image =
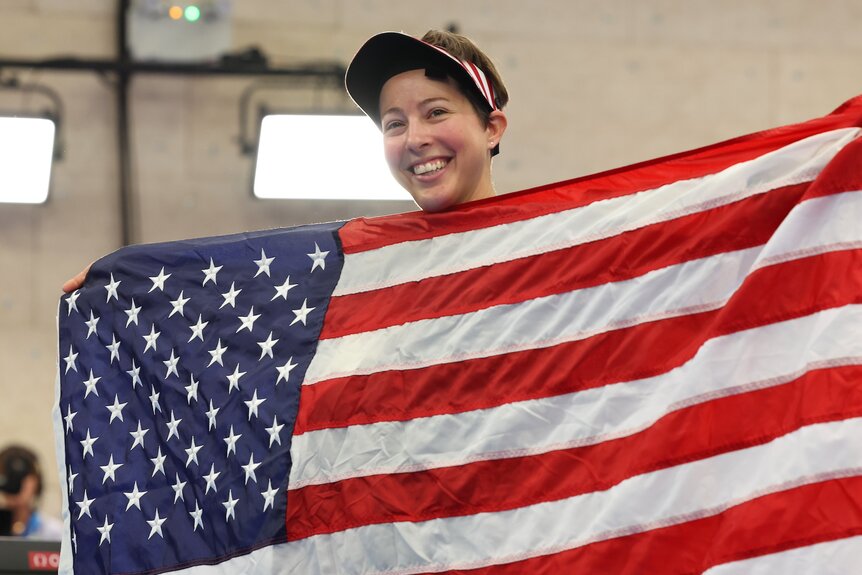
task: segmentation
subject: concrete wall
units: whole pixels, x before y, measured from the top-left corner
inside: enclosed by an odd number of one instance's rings
[[[509,127],[494,171],[498,192],[513,191],[664,155],[757,130],[822,115],[862,91],[862,3],[851,0],[553,0],[439,0],[433,4],[411,0],[234,0],[234,45],[238,49],[257,44],[277,65],[333,59],[346,63],[362,41],[375,32],[392,29],[416,34],[454,22],[493,56],[510,90]],[[47,508],[57,510],[59,499],[49,417],[55,371],[55,318],[60,284],[92,260],[120,246],[114,94],[107,80],[90,73],[6,70],[24,81],[37,81],[58,90],[64,101],[65,158],[55,166],[51,200],[42,206],[0,206],[0,380],[0,445],[18,440],[41,452],[48,470]],[[238,96],[251,80],[138,76],[132,86],[134,192],[137,208],[135,241],[150,242],[413,209],[403,203],[263,202],[250,197],[252,160],[238,153]],[[115,2],[108,0],[3,0],[0,4],[0,58],[41,58],[62,55],[108,59],[114,55]],[[0,110],[12,105],[39,108],[38,100],[0,91]],[[308,96],[298,92],[273,98],[295,98],[294,107]]]

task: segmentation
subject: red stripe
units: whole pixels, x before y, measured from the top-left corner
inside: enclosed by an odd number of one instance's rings
[[[454,210],[437,214],[415,212],[377,218],[351,220],[339,232],[345,254],[356,253],[406,241],[418,240],[532,218],[537,216],[585,205],[599,200],[626,195],[681,180],[701,177],[718,172],[735,164],[755,158],[812,135],[840,128],[862,126],[862,96],[849,101],[830,115],[803,123],[755,133],[704,147],[604,172],[466,204]]]
[[[482,93],[484,98],[488,102],[492,109],[496,109],[488,89],[488,84],[486,84],[484,73],[473,63],[469,61],[464,62],[469,69],[471,77],[473,77],[475,83]]]
[[[298,434],[317,429],[413,418],[480,409],[517,401],[562,394],[612,383],[657,375],[680,365],[692,357],[702,344],[711,338],[848,304],[862,302],[862,250],[846,250],[819,255],[766,267],[752,273],[723,309],[641,324],[558,346],[411,370],[393,371],[328,380],[303,387],[294,434]],[[649,361],[631,361],[638,357],[644,359],[649,349]]]
[[[862,477],[852,477],[821,482],[767,495],[731,508],[720,514],[668,527],[596,543],[561,553],[495,566],[466,570],[451,570],[444,573],[471,575],[555,575],[564,574],[638,575],[658,573],[665,575],[687,575],[700,574],[710,568],[734,561],[756,557],[862,534]]]
[[[310,486],[289,492],[287,520],[288,538],[294,540],[317,534],[335,532],[368,524],[402,521],[423,521],[436,518],[506,510],[607,489],[633,476],[764,443],[810,424],[862,416],[862,365],[812,371],[791,383],[703,403],[668,414],[646,430],[631,436],[589,446],[524,457],[486,461],[420,472],[356,478],[325,485]]]
[[[467,313],[486,308],[633,278],[664,267],[725,252],[753,247],[766,243],[810,184],[804,183],[775,190],[710,210],[651,225],[605,239],[539,255],[382,289],[331,298],[320,339],[328,339],[429,318]]]

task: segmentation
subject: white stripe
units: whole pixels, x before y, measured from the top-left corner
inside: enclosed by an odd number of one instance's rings
[[[60,561],[58,567],[58,573],[65,574],[73,574],[73,554],[70,525],[71,519],[68,502],[67,464],[65,458],[65,443],[66,435],[60,402],[62,397],[61,384],[59,336],[56,341],[56,361],[57,369],[55,377],[55,397],[52,409],[52,421],[53,425],[55,453],[59,474],[59,478],[61,489],[61,516],[64,526],[61,543]],[[55,324],[59,335],[59,320],[62,309],[62,304],[58,302],[58,309],[55,318]]]
[[[831,251],[859,248],[862,237],[862,191],[850,191],[843,193],[820,197],[805,201],[794,207],[770,239],[759,257],[755,269],[769,265]]]
[[[750,161],[739,163],[716,174],[666,185],[656,189],[593,203],[587,206],[509,224],[388,246],[370,251],[346,255],[343,270],[334,294],[338,296],[366,291],[448,274],[582,244],[722,205],[784,186],[813,180],[838,151],[859,134],[860,128],[845,128],[812,136]]]
[[[630,435],[645,429],[670,412],[720,397],[787,383],[813,369],[842,365],[862,364],[862,305],[851,305],[708,340],[686,364],[659,376],[615,384],[564,395],[507,404],[493,408],[401,421],[393,421],[318,430],[294,436],[291,447],[292,465],[289,484],[291,489],[355,477],[461,465],[473,461],[523,456],[587,445]]]
[[[862,535],[821,543],[777,553],[717,566],[704,572],[704,575],[848,575],[860,573],[860,558],[862,558]]]
[[[309,385],[332,378],[398,369],[408,369],[529,349],[541,348],[581,339],[622,327],[720,307],[733,295],[748,275],[760,267],[824,252],[862,246],[862,192],[850,192],[808,200],[795,207],[765,246],[724,253],[663,268],[632,279],[539,298],[520,303],[496,306],[465,314],[417,321],[378,330],[321,340],[302,383]]]
[[[332,378],[391,370],[410,369],[445,363],[545,347],[578,340],[630,325],[721,307],[743,282],[762,248],[756,247],[695,260],[653,271],[632,279],[534,299],[519,303],[500,305],[465,314],[441,317],[320,341],[302,384],[309,385]]]
[[[862,475],[862,443],[855,438],[862,436],[862,422],[859,418],[805,427],[765,444],[631,478],[607,490],[495,513],[484,513],[425,521],[371,525],[305,539],[264,550],[264,565],[278,565],[280,572],[314,575],[404,574],[465,569],[547,555],[617,537],[686,522],[696,518],[715,515],[731,507],[771,493],[832,478]],[[255,561],[241,557],[232,567],[238,572]],[[190,571],[196,574],[225,572],[204,567]]]

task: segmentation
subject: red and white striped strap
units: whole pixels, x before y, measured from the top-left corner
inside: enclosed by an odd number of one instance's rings
[[[484,72],[472,62],[465,60],[460,60],[436,45],[425,43],[455,61],[466,71],[477,87],[479,92],[490,105],[492,110],[497,110],[496,97],[493,86],[488,80]]]

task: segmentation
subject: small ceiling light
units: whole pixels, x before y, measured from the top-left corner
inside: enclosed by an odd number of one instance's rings
[[[190,5],[185,8],[184,17],[189,22],[195,22],[199,20],[201,15],[200,9],[194,5]]]

